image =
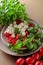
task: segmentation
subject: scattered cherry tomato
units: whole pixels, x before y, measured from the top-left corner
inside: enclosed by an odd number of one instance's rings
[[[43,56],[43,49],[42,47],[39,51],[40,56]]]
[[[34,64],[35,60],[33,57],[28,57],[26,60],[26,64],[29,65],[30,64]]]
[[[37,65],[43,65],[43,63],[40,61],[38,61],[34,64]]]
[[[36,60],[34,61],[36,61],[40,59],[40,57],[39,53],[36,53],[31,56]]]
[[[25,61],[24,58],[20,58],[16,61],[16,65],[24,65]]]
[[[29,34],[28,30],[25,31],[27,37],[28,33]]]
[[[30,65],[34,65],[32,64],[27,64]]]
[[[7,37],[11,36],[12,35],[6,32],[4,35]]]
[[[35,24],[31,23],[27,25],[30,27],[34,27],[34,25]]]
[[[17,39],[15,40],[18,40],[20,36],[18,33],[15,38]]]
[[[22,22],[19,18],[16,22],[17,25],[21,23]]]

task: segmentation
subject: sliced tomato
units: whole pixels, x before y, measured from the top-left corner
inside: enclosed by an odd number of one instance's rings
[[[11,36],[11,33],[10,35],[7,31],[4,35],[7,37]]]
[[[12,43],[13,45],[16,44],[16,40],[17,41],[14,37],[12,40]]]
[[[30,27],[34,27],[34,25],[35,24],[31,23],[27,25]]]
[[[29,34],[28,30],[25,31],[27,37],[28,33]]]
[[[20,35],[18,33],[15,38],[16,38],[17,41],[20,37]]]
[[[12,42],[12,37],[10,36],[8,37],[6,37],[6,38],[9,43]]]
[[[17,25],[21,23],[22,22],[19,18],[16,22]]]

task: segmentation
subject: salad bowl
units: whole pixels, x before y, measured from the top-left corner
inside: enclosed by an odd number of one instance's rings
[[[0,49],[6,53],[10,55],[17,56],[27,56],[32,54],[38,51],[40,51],[38,50],[42,47],[42,43],[36,50],[31,51],[27,51],[26,48],[26,47],[20,49],[20,50],[24,50],[25,51],[21,54],[15,53],[17,52],[12,52],[8,47],[8,43],[4,35],[4,30],[5,32],[6,27],[3,27],[3,28],[0,34],[1,38],[0,36],[1,40],[2,43],[0,44],[2,47]],[[37,22],[34,20],[29,18],[29,21],[35,24],[38,24],[38,22]],[[39,24],[39,25],[40,25],[41,24]],[[42,30],[42,32],[43,32],[43,31]]]

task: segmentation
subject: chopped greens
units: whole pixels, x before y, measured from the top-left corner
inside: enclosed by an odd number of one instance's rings
[[[40,32],[36,34],[35,37],[36,39],[41,38],[43,37],[43,33],[41,32]]]
[[[20,49],[22,46],[23,45],[21,41],[19,39],[16,44],[13,46],[11,48],[12,51],[16,51]]]
[[[32,43],[28,43],[27,46],[28,51],[29,50],[33,49],[34,45]]]
[[[19,32],[19,29],[18,28],[14,28],[15,35],[16,34],[20,33]]]
[[[39,28],[39,26],[37,25],[33,26],[35,27],[28,28],[28,30],[29,32],[34,34]]]
[[[35,42],[37,45],[41,45],[41,41],[39,40],[35,40]]]

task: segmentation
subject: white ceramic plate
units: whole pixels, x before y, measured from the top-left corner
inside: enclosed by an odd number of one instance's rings
[[[19,54],[15,52],[13,52],[7,47],[8,43],[4,35],[4,32],[5,28],[4,26],[0,34],[1,38],[0,36],[0,43],[1,41],[0,45],[0,49],[6,53],[10,55],[17,56],[25,56],[30,55],[38,51],[42,46],[38,47],[36,50],[32,51],[28,52],[30,51],[27,51],[21,54]],[[39,24],[37,22],[31,19],[29,19],[29,21],[34,23],[35,24]],[[25,50],[27,48],[21,48]]]

